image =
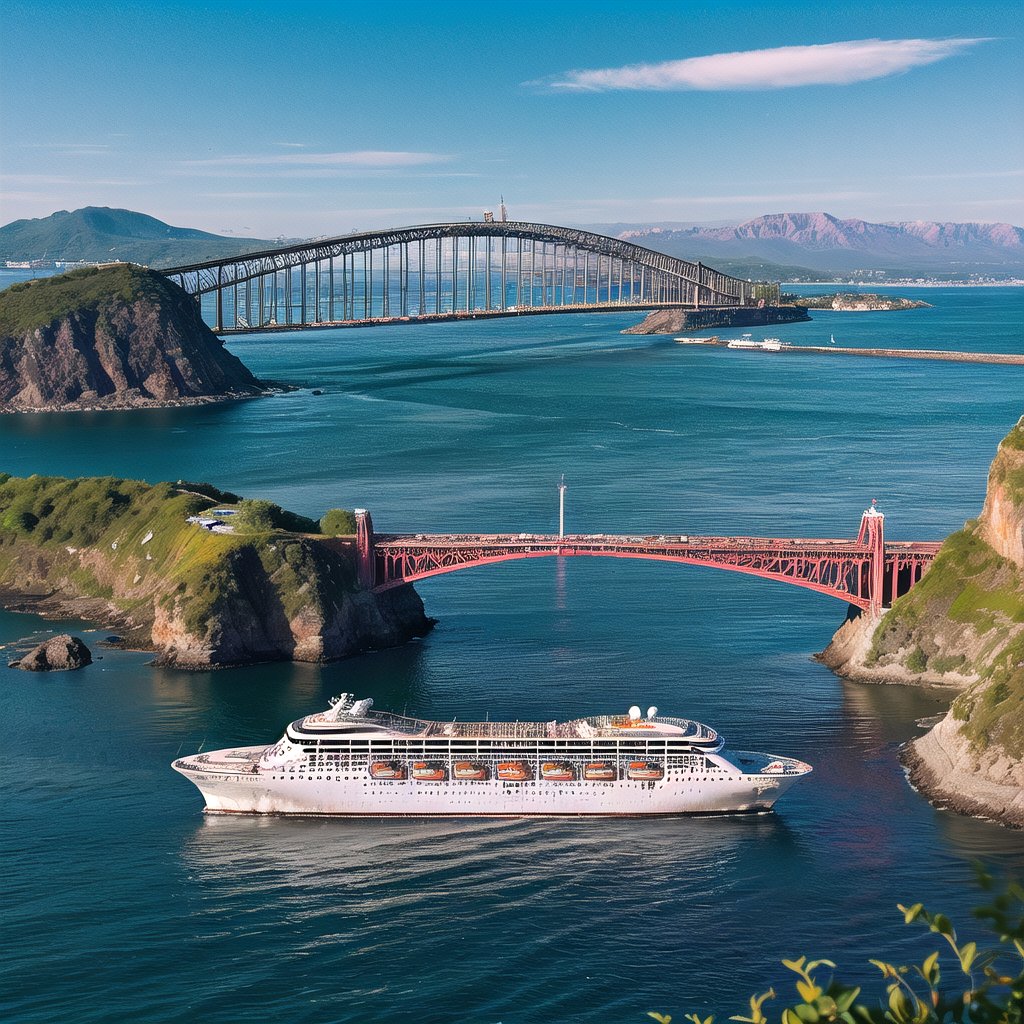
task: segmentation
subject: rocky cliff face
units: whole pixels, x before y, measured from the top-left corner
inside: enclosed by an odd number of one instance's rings
[[[181,289],[154,272],[126,265],[99,270],[80,278],[72,275],[29,282],[0,293],[0,412],[140,407],[200,402],[230,397],[247,397],[263,393],[266,389],[202,322],[197,306]]]
[[[908,746],[905,759],[913,782],[936,801],[967,813],[984,814],[1018,827],[1024,827],[1024,417],[1001,443],[991,469],[983,515],[947,539],[926,577],[876,623],[863,616],[850,618],[837,633],[821,659],[841,675],[865,681],[940,684],[960,689],[945,718],[926,735]]]
[[[428,633],[434,623],[425,616],[422,601],[411,585],[377,594],[356,589],[349,560],[312,539],[291,539],[269,546],[246,544],[233,549],[227,556],[217,592],[198,606],[187,594],[162,598],[155,603],[151,635],[162,663],[184,668],[236,665],[260,661],[289,660],[318,663],[333,660],[366,650],[396,646]]]

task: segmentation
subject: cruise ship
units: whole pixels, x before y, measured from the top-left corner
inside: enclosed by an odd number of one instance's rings
[[[173,761],[173,768],[193,782],[204,796],[207,812],[351,816],[645,816],[767,811],[793,783],[812,769],[796,759],[767,754],[726,751],[718,732],[693,720],[660,716],[653,706],[644,717],[636,705],[623,715],[594,716],[563,722],[436,722],[371,710],[373,701],[344,694],[332,701],[330,708],[290,723],[281,739],[269,746],[248,746],[195,754]]]

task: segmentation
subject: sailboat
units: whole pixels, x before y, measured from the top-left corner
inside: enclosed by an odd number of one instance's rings
[[[830,343],[834,346],[835,342],[834,334],[830,334]]]

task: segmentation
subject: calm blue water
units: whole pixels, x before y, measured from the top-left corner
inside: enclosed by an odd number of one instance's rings
[[[935,810],[905,785],[896,748],[944,705],[941,693],[846,684],[810,660],[841,620],[846,606],[825,597],[741,576],[653,563],[582,559],[510,563],[425,581],[418,587],[439,626],[424,642],[323,667],[286,665],[198,675],[149,668],[144,655],[108,651],[84,672],[37,677],[0,667],[6,710],[0,765],[5,956],[0,966],[0,1014],[17,1021],[551,1022],[645,1021],[645,1011],[738,1013],[750,992],[783,980],[779,959],[804,953],[836,959],[848,977],[872,981],[869,955],[909,960],[930,948],[894,908],[897,901],[925,900],[967,925],[972,858],[1024,875],[1024,835]],[[994,447],[1024,409],[1019,368],[693,350],[664,339],[620,336],[632,316],[584,315],[237,338],[228,344],[257,374],[306,385],[308,389],[266,400],[193,410],[0,418],[0,470],[206,480],[313,515],[335,505],[370,507],[379,530],[550,530],[557,526],[557,476],[566,472],[568,530],[852,536],[866,503],[877,497],[891,538],[939,538],[979,511]],[[203,818],[199,793],[167,767],[179,750],[266,741],[343,689],[374,697],[379,706],[429,716],[555,718],[650,704],[715,725],[733,745],[800,756],[817,768],[770,816],[666,821],[315,821]],[[828,314],[774,331],[784,340],[1020,352],[1024,290],[899,289],[937,304],[935,309],[897,314]],[[61,627],[31,616],[0,613],[0,645]]]

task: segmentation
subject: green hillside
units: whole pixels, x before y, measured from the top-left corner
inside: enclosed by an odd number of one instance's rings
[[[148,215],[121,209],[89,207],[74,211],[61,211],[45,218],[14,221],[0,228],[0,260],[33,260],[38,259],[97,262],[118,260],[158,267],[197,262],[273,247],[276,243],[264,240],[231,238],[193,229],[174,227]]]

